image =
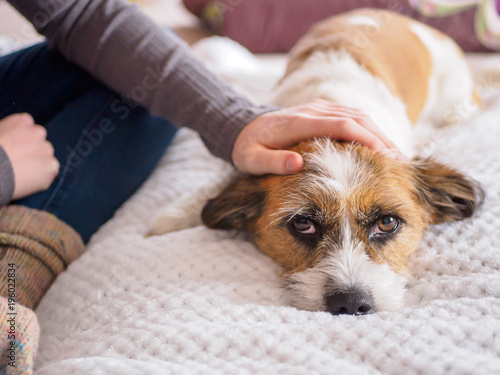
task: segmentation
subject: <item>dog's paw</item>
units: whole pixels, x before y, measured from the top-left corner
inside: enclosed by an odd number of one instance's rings
[[[157,216],[148,230],[147,236],[159,235],[182,230],[201,225],[201,218],[199,212],[192,212],[186,207],[168,207]]]
[[[219,194],[226,183],[224,178],[220,178],[209,184],[205,185],[197,191],[187,193],[171,204],[162,208],[150,226],[146,235],[149,236],[165,234],[190,228],[197,226],[202,225],[201,213],[207,201]]]

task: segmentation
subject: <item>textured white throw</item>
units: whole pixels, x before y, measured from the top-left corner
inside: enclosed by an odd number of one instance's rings
[[[411,374],[500,374],[500,103],[490,102],[485,112],[461,126],[435,132],[425,152],[434,151],[438,159],[457,167],[480,181],[485,188],[487,196],[484,206],[473,219],[458,223],[433,226],[409,261],[415,277],[408,284],[407,307],[396,313],[380,313],[360,317],[331,315],[325,312],[304,312],[288,306],[282,295],[278,267],[241,234],[234,232],[213,231],[201,226],[156,237],[143,237],[159,208],[198,188],[223,177],[228,167],[210,156],[194,133],[182,131],[152,176],[142,187],[93,238],[87,252],[57,279],[37,310],[42,334],[36,366],[38,375],[97,374]],[[269,87],[269,76],[254,74],[250,85],[257,86],[259,76],[263,87]]]

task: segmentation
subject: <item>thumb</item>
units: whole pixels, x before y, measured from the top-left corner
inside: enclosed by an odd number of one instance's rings
[[[296,173],[300,171],[303,165],[303,159],[301,155],[295,152],[286,150],[275,150],[263,148],[257,154],[252,165],[249,165],[247,172],[254,174],[264,174],[268,173],[273,174],[283,175]]]

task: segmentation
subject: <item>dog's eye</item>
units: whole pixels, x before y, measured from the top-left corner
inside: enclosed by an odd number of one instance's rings
[[[400,222],[398,218],[394,216],[386,215],[388,216],[384,216],[378,220],[376,225],[375,228],[375,233],[378,234],[386,234],[391,233],[398,229]]]
[[[316,229],[313,222],[309,219],[305,217],[301,216],[297,216],[299,217],[295,217],[292,221],[293,228],[298,232],[302,234],[312,234],[316,233]]]

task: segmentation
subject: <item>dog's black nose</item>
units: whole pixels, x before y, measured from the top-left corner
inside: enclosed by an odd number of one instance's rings
[[[360,291],[350,291],[348,292],[338,292],[326,298],[326,304],[329,312],[335,315],[345,314],[356,315],[361,315],[373,313],[373,299],[370,294]]]

